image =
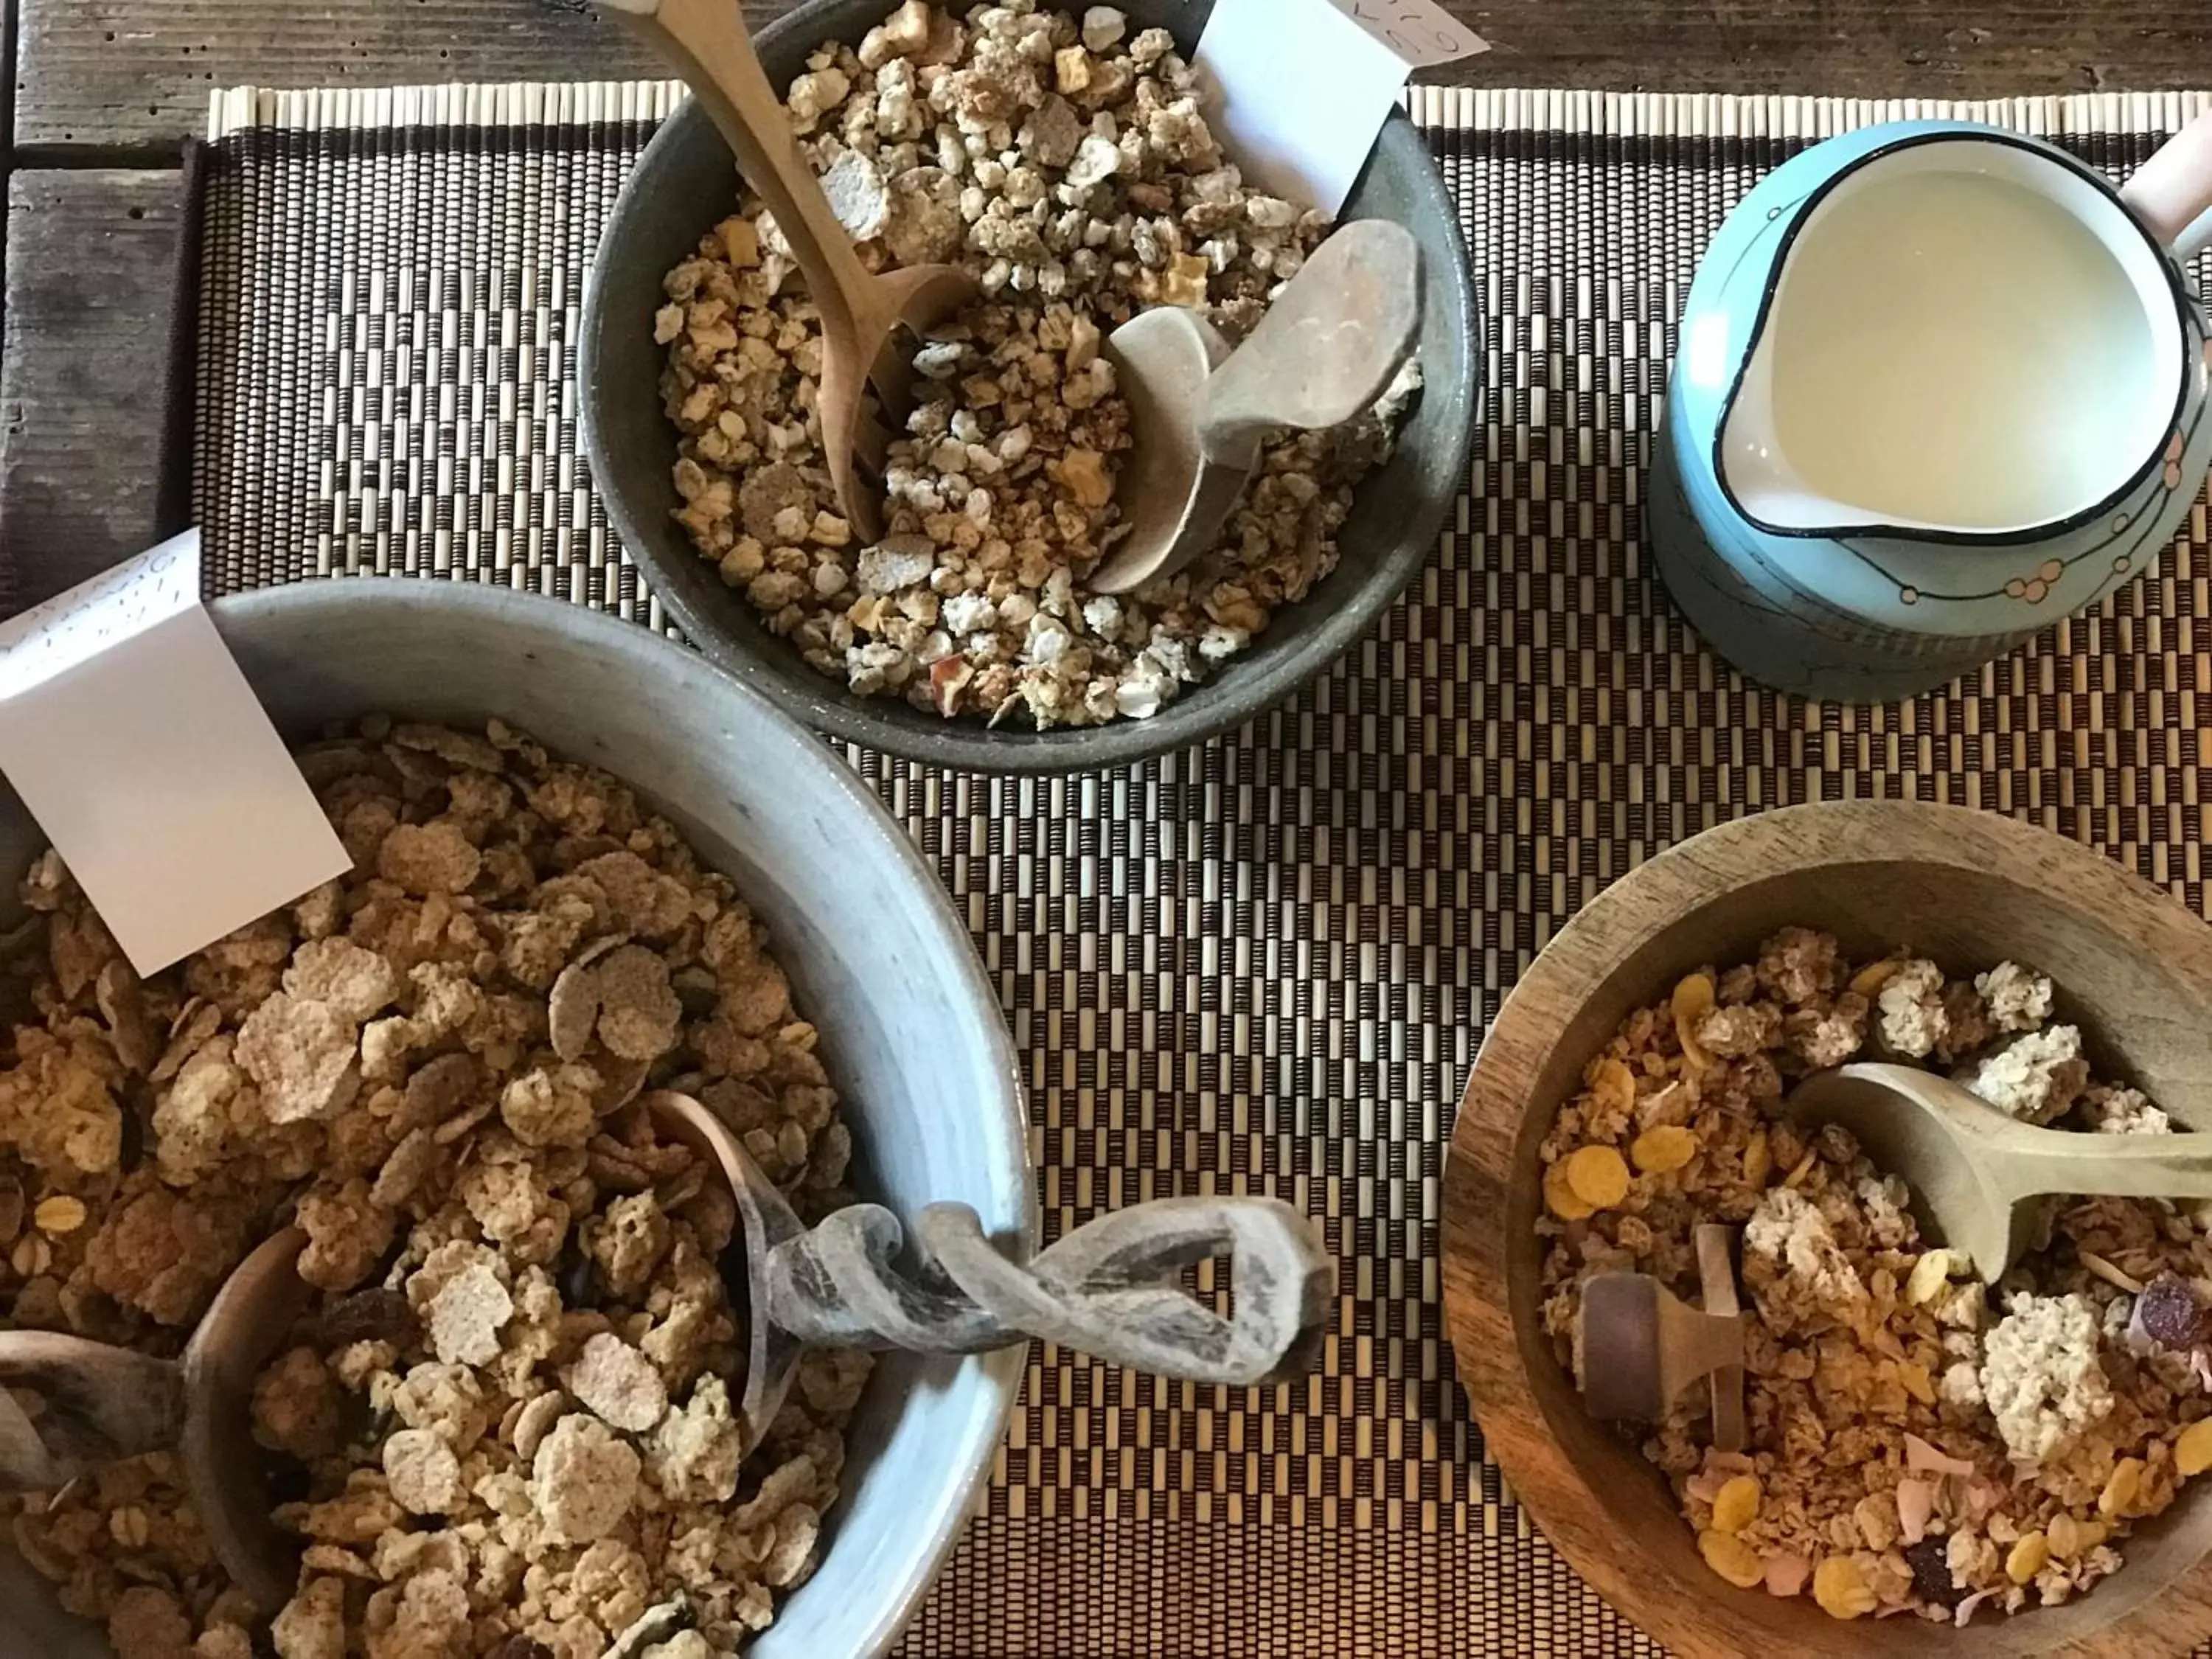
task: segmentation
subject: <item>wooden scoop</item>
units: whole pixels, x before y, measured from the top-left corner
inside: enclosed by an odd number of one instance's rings
[[[52,1491],[98,1465],[162,1449],[176,1451],[197,1511],[223,1567],[264,1613],[274,1613],[295,1589],[300,1540],[275,1525],[264,1454],[252,1436],[251,1399],[254,1380],[308,1304],[311,1291],[295,1270],[306,1236],[289,1228],[256,1248],[231,1275],[206,1310],[179,1360],[173,1362],[64,1334],[33,1330],[0,1331],[0,1486],[10,1491]],[[33,1396],[35,1415],[14,1396]]]
[[[1620,1273],[1595,1275],[1584,1284],[1575,1329],[1575,1373],[1586,1407],[1594,1416],[1613,1420],[1651,1422],[1663,1419],[1682,1392],[1702,1380],[1711,1388],[1711,1417],[1715,1449],[1739,1452],[1747,1442],[1744,1405],[1744,1337],[1729,1256],[1729,1227],[1711,1224],[1699,1226],[1695,1237],[1706,1310],[1692,1310],[1649,1274]]]
[[[1130,406],[1133,447],[1117,489],[1133,529],[1085,581],[1094,592],[1118,594],[1176,571],[1210,547],[1258,465],[1262,440],[1284,428],[1320,431],[1342,424],[1376,404],[1411,346],[1419,310],[1418,242],[1409,231],[1382,220],[1360,220],[1342,226],[1323,241],[1245,340],[1233,353],[1219,331],[1197,313],[1177,306],[1156,307],[1116,329],[1106,342]]]
[[[2106,1195],[2197,1200],[2212,1198],[2212,1134],[2107,1135],[2054,1130],[2021,1123],[1950,1079],[1906,1065],[1853,1064],[1807,1078],[1789,1097],[1784,1109],[1794,1121],[1813,1125],[1836,1123],[1849,1130],[1876,1166],[1901,1176],[1911,1192],[1916,1216],[1937,1241],[1969,1256],[1981,1279],[1993,1285],[2029,1246],[2037,1230],[2040,1200],[2055,1195]]]
[[[902,325],[918,333],[975,300],[978,286],[966,272],[951,265],[916,265],[875,275],[866,269],[796,141],[787,111],[756,55],[738,0],[605,0],[640,37],[677,70],[730,145],[743,178],[766,204],[803,274],[823,321],[823,349],[817,411],[826,463],[845,515],[866,542],[883,536],[880,475],[892,431],[866,407],[863,394],[872,383],[885,416],[902,420],[911,402],[911,364],[898,339]],[[865,480],[855,464],[856,455],[869,471]]]
[[[988,1352],[1035,1336],[1139,1370],[1182,1380],[1244,1388],[1290,1379],[1310,1369],[1327,1325],[1334,1285],[1334,1267],[1304,1214],[1279,1200],[1250,1197],[1157,1200],[1096,1218],[1024,1263],[1011,1262],[985,1238],[976,1212],[963,1205],[929,1205],[915,1227],[921,1270],[910,1275],[894,1267],[904,1240],[898,1219],[877,1205],[850,1205],[806,1231],[780,1191],[709,1107],[689,1095],[661,1091],[642,1097],[659,1128],[708,1159],[727,1178],[745,1230],[744,1283],[731,1287],[750,1315],[750,1359],[739,1417],[749,1452],[775,1419],[805,1347],[815,1346],[957,1354]],[[1226,1318],[1188,1296],[1173,1281],[1185,1266],[1229,1253],[1233,1310]]]

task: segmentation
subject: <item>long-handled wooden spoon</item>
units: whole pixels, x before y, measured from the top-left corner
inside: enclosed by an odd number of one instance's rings
[[[1911,1190],[1917,1216],[1942,1245],[1967,1254],[1984,1281],[1994,1284],[2029,1246],[2037,1228],[2040,1200],[2057,1195],[2107,1195],[2197,1200],[2212,1198],[2212,1134],[2109,1135],[2073,1133],[2023,1124],[1950,1079],[1907,1066],[1865,1062],[1808,1076],[1788,1097],[1784,1109],[1793,1120],[1811,1124],[1836,1123],[1849,1130],[1876,1166],[1900,1176]]]
[[[915,265],[876,274],[866,270],[795,140],[786,108],[769,80],[750,41],[738,0],[606,0],[606,4],[676,70],[706,109],[735,155],[739,173],[767,204],[804,276],[822,319],[824,350],[817,408],[826,463],[846,517],[866,542],[881,538],[880,473],[891,431],[867,410],[865,393],[872,384],[886,416],[902,419],[911,404],[911,365],[898,340],[901,328],[918,331],[944,319],[977,296],[977,284],[964,270],[945,264]],[[864,478],[855,456],[873,475]]]
[[[1279,1200],[1250,1197],[1168,1199],[1138,1205],[1092,1220],[1023,1264],[1008,1261],[983,1236],[976,1212],[963,1205],[929,1205],[915,1220],[922,1272],[910,1276],[893,1266],[904,1238],[897,1218],[873,1204],[846,1206],[809,1231],[733,1133],[700,1100],[661,1091],[642,1097],[663,1132],[690,1145],[725,1176],[738,1206],[745,1236],[744,1283],[732,1285],[749,1311],[750,1360],[739,1413],[748,1452],[774,1421],[805,1347],[820,1346],[957,1354],[1000,1348],[1033,1335],[1156,1376],[1242,1387],[1287,1379],[1310,1369],[1328,1321],[1334,1289],[1334,1267],[1306,1216]],[[1233,1310],[1224,1317],[1187,1295],[1173,1280],[1185,1266],[1230,1254]]]
[[[231,1275],[207,1309],[179,1360],[173,1362],[65,1334],[32,1330],[0,1331],[0,1488],[49,1492],[100,1464],[158,1450],[175,1450],[196,1510],[218,1558],[236,1584],[266,1613],[281,1607],[295,1590],[300,1541],[275,1525],[264,1455],[251,1433],[252,1383],[307,1305],[313,1292],[295,1270],[306,1236],[290,1228],[258,1246]],[[9,1391],[32,1395],[38,1409],[27,1413]]]

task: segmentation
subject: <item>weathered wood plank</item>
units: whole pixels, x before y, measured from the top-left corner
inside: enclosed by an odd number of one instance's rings
[[[584,10],[580,0],[356,0],[350,4],[293,4],[285,0],[71,0],[34,5],[20,5],[15,132],[18,146],[160,146],[204,132],[210,91],[231,85],[316,86],[356,79],[385,84],[550,79],[611,79],[662,72],[618,25]],[[769,0],[747,7],[755,26],[789,8],[793,0]]]
[[[2188,85],[2212,75],[2212,9],[2199,0],[1450,0],[1497,49],[1454,72],[1474,83],[1948,96],[1978,96]],[[155,146],[201,131],[209,89],[230,84],[313,85],[357,76],[380,82],[609,77],[649,72],[647,58],[613,23],[580,11],[582,0],[356,0],[347,5],[294,3],[292,0],[16,0],[21,9],[15,138],[21,145]],[[748,9],[757,22],[787,9],[792,0],[761,0]]]
[[[0,347],[0,607],[11,611],[49,597],[149,544],[155,530],[181,204],[175,171],[18,172],[9,179],[4,337]]]

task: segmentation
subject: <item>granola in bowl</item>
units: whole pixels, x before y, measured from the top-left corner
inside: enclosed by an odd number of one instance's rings
[[[735,1226],[733,1202],[688,1149],[659,1137],[635,1099],[647,1083],[680,1085],[716,1108],[804,1210],[838,1203],[851,1143],[816,1045],[762,929],[734,890],[621,784],[495,724],[485,735],[377,721],[301,751],[302,764],[356,864],[353,872],[150,979],[138,980],[57,859],[42,858],[24,885],[34,924],[9,966],[9,1023],[0,1072],[0,1319],[174,1355],[222,1280],[255,1243],[289,1222],[307,1235],[299,1271],[317,1294],[253,1389],[253,1427],[286,1491],[277,1517],[304,1545],[297,1594],[264,1634],[216,1561],[169,1455],[108,1465],[54,1492],[3,1499],[15,1549],[128,1659],[596,1659],[607,1651],[678,1659],[735,1652],[813,1569],[868,1359],[811,1354],[767,1443],[742,1459],[732,1412],[742,1333],[718,1265]]]
[[[1994,1287],[1978,1281],[1965,1258],[1923,1241],[1902,1182],[1872,1164],[1838,1127],[1804,1132],[1778,1115],[1781,1097],[1804,1073],[1863,1058],[1917,1064],[1958,1077],[1984,1100],[2025,1121],[2087,1133],[2172,1133],[2167,1116],[2138,1091],[2097,1076],[2049,978],[2014,962],[1958,978],[1907,951],[1852,963],[1829,935],[1793,927],[1768,939],[1755,962],[1698,970],[1622,1024],[1543,1141],[1542,1319],[1562,1365],[1570,1365],[1581,1284],[1595,1272],[1648,1272],[1686,1300],[1699,1294],[1692,1234],[1701,1222],[1741,1227],[1748,1443],[1741,1455],[1716,1451],[1698,1390],[1638,1437],[1644,1455],[1664,1474],[1708,1567],[1732,1585],[1812,1600],[1837,1619],[1905,1613],[1964,1626],[1982,1608],[2008,1613],[2067,1601],[2118,1569],[2131,1528],[2172,1505],[2188,1479],[2212,1466],[2212,1230],[2196,1211],[2155,1201],[2105,1198],[2059,1200],[2038,1244]]]
[[[1420,385],[1414,360],[1370,416],[1336,431],[1275,441],[1213,551],[1182,573],[1119,597],[1087,592],[1083,581],[1121,533],[1114,494],[1129,422],[1103,337],[1146,305],[1188,305],[1239,337],[1329,229],[1326,217],[1248,186],[1208,129],[1196,77],[1165,29],[1133,29],[1119,9],[1094,6],[1079,16],[1018,0],[956,15],[908,0],[855,48],[823,46],[788,89],[793,125],[864,260],[873,265],[959,261],[976,274],[985,298],[924,342],[915,361],[917,403],[887,459],[887,535],[860,547],[822,469],[811,408],[820,364],[819,325],[773,219],[750,198],[667,275],[655,337],[669,349],[661,395],[680,435],[676,520],[694,547],[815,668],[865,696],[896,697],[934,714],[1048,728],[1147,718],[1240,652],[1332,570],[1356,483],[1389,456],[1398,421]]]

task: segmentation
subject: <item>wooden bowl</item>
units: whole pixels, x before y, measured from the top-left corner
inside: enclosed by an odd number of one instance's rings
[[[1447,1316],[1460,1373],[1491,1453],[1553,1546],[1618,1610],[1686,1659],[1906,1654],[2151,1656],[2185,1653],[2212,1632],[2212,1504],[2191,1495],[2124,1542],[2125,1568],[2071,1604],[2002,1619],[1984,1613],[1963,1631],[1912,1618],[1836,1621],[1805,1595],[1785,1600],[1730,1587],[1705,1566],[1661,1474],[1612,1429],[1587,1417],[1539,1323],[1539,1146],[1559,1107],[1621,1020],[1698,964],[1747,961],[1771,931],[1791,922],[1832,931],[1856,957],[1907,943],[1956,973],[2013,957],[2043,969],[2057,982],[2061,1015],[2081,1026],[2100,1074],[2125,1077],[2194,1129],[2212,1131],[2212,929],[2158,890],[2087,848],[1996,814],[1916,803],[1821,804],[1771,811],[1718,827],[1650,860],[1591,902],[1543,951],[1506,1000],[1483,1042],[1465,1091],[1447,1164],[1443,1247]]]

